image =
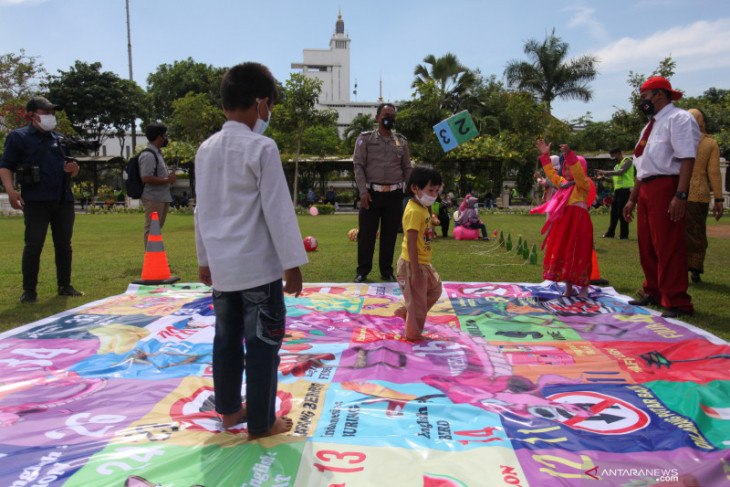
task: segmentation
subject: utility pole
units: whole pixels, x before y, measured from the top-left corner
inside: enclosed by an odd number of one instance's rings
[[[132,55],[131,38],[130,23],[129,4],[129,0],[125,0],[126,2],[126,14],[127,26],[128,48],[129,79],[131,81],[133,81]],[[136,117],[132,122],[131,132],[132,138],[132,149],[131,151],[133,154],[136,147]]]

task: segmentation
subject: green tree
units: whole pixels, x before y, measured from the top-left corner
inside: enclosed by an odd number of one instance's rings
[[[325,111],[315,109],[321,90],[322,81],[306,77],[301,73],[292,73],[286,83],[282,92],[281,103],[274,106],[272,115],[273,117],[271,126],[274,132],[273,137],[283,149],[293,151],[295,155],[295,163],[292,199],[295,205],[298,188],[299,168],[300,155],[302,151],[305,129],[314,126],[333,126],[337,118],[337,112],[329,110]],[[285,134],[290,133],[289,137],[281,137],[281,134]]]
[[[437,59],[432,53],[424,58],[424,64],[418,64],[414,70],[415,78],[411,87],[417,88],[426,83],[434,82],[438,88],[440,99],[439,108],[447,108],[453,113],[460,110],[463,105],[463,99],[477,83],[478,79],[474,72],[462,65],[454,54],[448,53]]]
[[[151,114],[152,119],[167,121],[173,114],[173,101],[184,97],[190,92],[206,95],[211,105],[216,106],[221,106],[220,89],[220,83],[227,68],[219,68],[196,62],[189,56],[186,60],[176,61],[172,64],[161,64],[155,72],[150,74],[147,79],[147,91],[151,98],[152,109]]]
[[[59,70],[60,75],[50,76],[44,86],[48,91],[49,99],[61,106],[68,117],[74,130],[83,137],[101,142],[132,125],[137,118],[144,118],[146,111],[146,93],[132,81],[124,79],[109,71],[101,71],[101,62],[87,63],[78,60],[66,71]]]
[[[596,75],[595,65],[599,62],[595,56],[584,55],[574,59],[566,60],[569,45],[560,38],[555,36],[555,28],[552,33],[541,42],[535,39],[530,39],[525,43],[524,51],[530,60],[529,62],[512,60],[508,63],[504,73],[508,85],[522,91],[530,93],[546,105],[547,110],[550,114],[552,103],[556,98],[567,99],[574,99],[586,102],[591,100],[592,92],[588,86]]]
[[[629,148],[633,148],[637,141],[640,133],[643,127],[647,122],[647,116],[639,109],[639,91],[641,86],[649,77],[656,76],[662,76],[669,80],[675,72],[676,64],[670,56],[663,59],[650,75],[646,75],[629,71],[626,82],[630,87],[629,99],[631,106],[630,110],[622,109],[618,109],[611,117],[609,130],[611,135],[609,137],[614,147]],[[605,149],[610,150],[610,147],[602,147]]]
[[[675,73],[676,63],[671,57],[667,57],[660,61],[658,66],[650,75],[646,75],[629,71],[627,82],[631,88],[629,99],[631,103],[632,109],[635,113],[643,115],[639,107],[640,98],[639,97],[641,85],[650,77],[659,76],[666,78],[668,81]]]
[[[730,91],[728,90],[711,87],[700,96],[696,97],[684,97],[674,103],[683,109],[698,108],[704,113],[707,133],[715,137],[720,147],[721,155],[726,159],[730,159]]]
[[[209,136],[220,129],[227,118],[221,107],[212,105],[207,94],[189,92],[187,95],[174,101],[172,105],[173,110],[168,122],[170,137],[198,145]]]
[[[38,92],[38,84],[39,78],[45,74],[45,70],[40,62],[38,62],[36,57],[26,55],[25,50],[21,49],[19,54],[9,53],[0,55],[0,105],[3,105],[12,100],[22,100],[30,97]]]
[[[26,124],[27,120],[25,112],[25,106],[29,98],[39,92],[38,79],[45,74],[45,70],[35,57],[27,56],[22,48],[19,54],[9,53],[0,55],[0,132],[7,132]]]
[[[376,126],[376,122],[373,116],[369,114],[360,114],[355,117],[344,133],[344,138],[345,146],[348,150],[350,152],[354,151],[354,146],[358,137],[362,132],[374,130]]]

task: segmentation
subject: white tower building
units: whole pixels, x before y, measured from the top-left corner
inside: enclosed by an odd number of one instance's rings
[[[350,98],[350,39],[344,31],[344,23],[339,13],[334,33],[330,41],[330,49],[303,49],[303,63],[291,63],[292,69],[302,69],[304,75],[311,78],[318,79],[323,82],[319,102],[349,102]]]
[[[341,13],[339,13],[331,40],[329,49],[303,49],[303,62],[290,64],[292,69],[301,69],[303,74],[307,77],[321,80],[323,83],[317,107],[319,109],[335,109],[338,113],[338,129],[341,137],[356,115],[371,114],[374,118],[379,102],[350,102],[351,89],[350,84],[350,38],[345,32]]]

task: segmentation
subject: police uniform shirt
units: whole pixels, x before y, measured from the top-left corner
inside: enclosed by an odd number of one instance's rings
[[[54,131],[43,133],[31,124],[12,131],[8,134],[5,142],[4,151],[0,160],[0,166],[16,173],[23,164],[30,166],[38,165],[40,174],[40,181],[36,184],[28,186],[21,185],[21,195],[24,201],[58,201],[62,199],[66,201],[73,201],[73,195],[70,189],[70,178],[66,178],[64,168],[65,164],[64,153],[61,142],[61,135]]]
[[[356,183],[361,194],[371,191],[370,185],[375,184],[390,185],[408,181],[412,168],[410,160],[408,141],[403,135],[395,133],[384,136],[377,130],[362,133],[357,139],[353,158]]]

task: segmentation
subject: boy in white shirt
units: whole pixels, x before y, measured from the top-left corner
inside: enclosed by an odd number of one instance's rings
[[[249,440],[279,434],[291,430],[292,419],[275,416],[277,386],[278,352],[285,333],[285,315],[284,292],[299,295],[302,288],[302,278],[299,266],[308,263],[276,144],[273,140],[262,135],[270,120],[272,107],[278,95],[276,83],[268,68],[258,63],[244,63],[229,69],[221,83],[222,104],[228,119],[220,131],[208,138],[199,148],[195,162],[196,190],[195,229],[200,281],[213,287],[213,302],[216,318],[213,352],[213,370],[216,410],[221,416],[223,428],[230,428],[247,418]],[[247,404],[241,402],[242,378],[245,363]]]

